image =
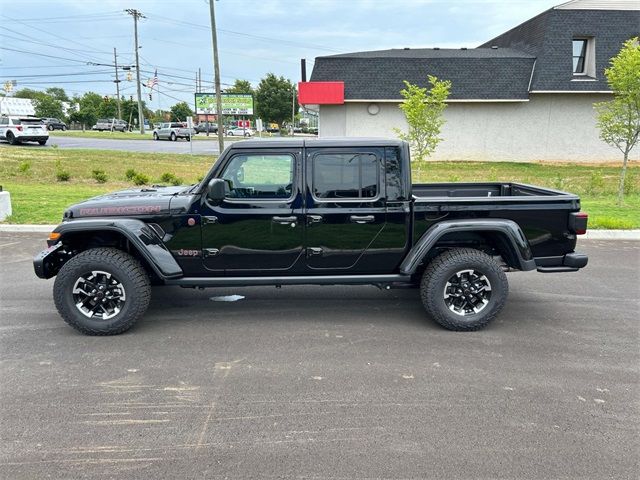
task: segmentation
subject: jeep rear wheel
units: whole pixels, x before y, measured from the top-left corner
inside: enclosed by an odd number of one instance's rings
[[[452,249],[433,259],[424,272],[420,286],[422,302],[428,314],[446,329],[457,331],[469,331],[478,330],[489,324],[503,308],[508,294],[508,281],[502,268],[492,257],[480,251],[472,249]]]
[[[150,300],[151,290],[149,277],[140,263],[130,255],[114,248],[96,248],[82,252],[65,263],[56,277],[53,290],[56,308],[65,321],[76,330],[88,335],[113,335],[122,333],[130,329],[145,312]]]

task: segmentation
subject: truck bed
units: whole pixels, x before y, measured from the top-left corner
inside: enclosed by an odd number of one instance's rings
[[[416,200],[432,200],[434,197],[440,200],[444,198],[463,198],[484,201],[488,198],[525,197],[530,200],[534,197],[542,197],[542,200],[549,200],[549,197],[559,197],[565,200],[577,199],[579,197],[568,193],[526,184],[497,182],[488,182],[486,183],[439,183],[417,184],[412,185],[413,193]]]
[[[414,239],[418,238],[437,221],[476,218],[496,218],[513,220],[520,226],[531,246],[534,257],[551,257],[573,251],[575,247],[576,237],[567,233],[569,218],[569,213],[580,211],[580,201],[578,196],[568,193],[531,185],[501,182],[490,182],[486,183],[434,183],[413,185]]]

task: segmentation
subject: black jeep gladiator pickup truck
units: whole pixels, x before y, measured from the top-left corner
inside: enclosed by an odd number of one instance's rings
[[[235,143],[226,149],[200,184],[184,187],[159,186],[116,192],[84,201],[65,210],[63,221],[48,237],[49,248],[34,257],[35,273],[44,280],[57,275],[52,291],[57,309],[66,322],[85,334],[104,335],[124,333],[143,315],[149,303],[152,284],[203,287],[309,284],[322,285],[375,285],[381,288],[417,287],[427,313],[446,329],[474,331],[487,325],[501,311],[509,291],[505,271],[573,272],[587,265],[587,256],[575,252],[576,236],[586,232],[587,214],[580,212],[580,201],[576,195],[513,182],[411,184],[409,146],[399,140],[346,138],[337,140],[250,140]]]

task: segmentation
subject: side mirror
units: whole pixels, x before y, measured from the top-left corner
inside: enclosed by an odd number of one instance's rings
[[[226,183],[223,179],[219,178],[213,178],[209,183],[207,189],[207,199],[213,203],[217,205],[221,203],[224,199],[226,195]]]

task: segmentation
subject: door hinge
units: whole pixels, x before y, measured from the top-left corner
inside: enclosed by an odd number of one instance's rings
[[[203,255],[205,258],[214,256],[218,255],[219,251],[219,249],[213,248],[205,248],[203,251]]]
[[[307,257],[320,256],[322,256],[323,252],[323,249],[319,247],[308,247],[307,250]]]

